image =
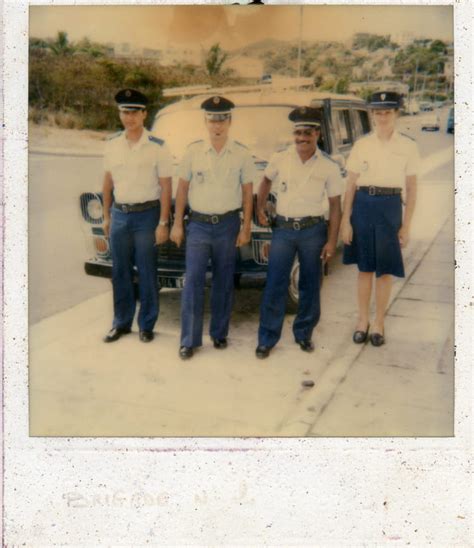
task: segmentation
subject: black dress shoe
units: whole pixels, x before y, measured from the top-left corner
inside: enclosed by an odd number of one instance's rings
[[[271,347],[264,346],[262,345],[258,345],[255,352],[256,353],[256,357],[260,359],[264,359],[268,357],[270,353]]]
[[[150,342],[154,339],[154,335],[153,331],[144,330],[139,332],[139,337],[140,341],[145,342]]]
[[[117,341],[120,337],[131,332],[131,328],[124,328],[114,327],[116,328],[112,328],[109,332],[103,339],[104,343],[108,343]]]
[[[353,334],[353,342],[357,344],[362,344],[366,342],[368,337],[369,328],[368,324],[366,331],[356,330]]]
[[[385,342],[385,340],[384,335],[383,335],[379,333],[371,333],[370,336],[370,341],[373,346],[378,347],[382,346]]]
[[[193,356],[194,352],[193,348],[191,347],[181,346],[179,350],[179,355],[182,360],[190,359]]]
[[[214,348],[219,349],[225,349],[227,346],[227,340],[226,338],[218,339],[212,338]]]
[[[312,341],[310,340],[300,340],[296,341],[299,346],[300,346],[301,350],[309,353],[314,351],[314,345]]]

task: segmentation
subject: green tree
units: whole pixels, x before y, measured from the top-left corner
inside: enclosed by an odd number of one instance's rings
[[[218,76],[221,71],[223,63],[224,63],[228,56],[221,48],[219,43],[215,43],[209,50],[206,57],[205,64],[207,71],[208,75],[212,78]]]
[[[68,38],[67,33],[63,31],[59,31],[57,35],[56,40],[49,45],[50,50],[56,55],[61,56],[70,55],[74,53],[75,49],[69,42]]]

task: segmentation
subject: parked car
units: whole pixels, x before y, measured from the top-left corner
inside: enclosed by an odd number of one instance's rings
[[[309,92],[265,92],[260,89],[256,92],[232,92],[228,90],[215,90],[211,93],[222,93],[236,104],[232,117],[231,137],[248,146],[253,154],[257,175],[255,182],[255,193],[271,154],[292,144],[292,124],[288,119],[289,112],[298,106],[305,105],[319,108],[322,116],[321,136],[317,146],[340,164],[341,172],[345,175],[345,161],[356,139],[372,130],[367,104],[356,96]],[[165,140],[172,153],[176,173],[180,160],[188,144],[207,135],[200,105],[208,94],[179,101],[158,111],[151,129],[154,134]],[[112,264],[108,239],[102,231],[102,194],[89,192],[81,195],[80,200],[82,216],[89,226],[96,254],[85,262],[86,274],[110,278]],[[236,271],[236,283],[243,274],[265,278],[267,269],[269,248],[271,243],[271,228],[260,226],[254,214],[251,243],[239,249]],[[185,276],[184,246],[178,248],[171,241],[159,246],[158,277],[160,287],[183,287]],[[293,303],[297,303],[299,264],[296,260],[291,275],[289,295]],[[270,206],[278,199],[276,192],[269,196]],[[173,188],[176,192],[177,177],[173,176]]]
[[[416,115],[420,112],[420,108],[419,103],[415,100],[411,100],[407,102],[406,103],[404,109],[405,113],[409,115]]]
[[[421,102],[419,108],[421,113],[422,112],[428,112],[433,111],[433,107],[432,103],[428,102]]]
[[[440,127],[439,115],[434,112],[433,112],[426,115],[424,115],[422,122],[421,130],[439,131]]]
[[[449,111],[447,125],[447,133],[455,134],[454,133],[454,122],[455,124],[454,115],[454,107],[451,107]]]

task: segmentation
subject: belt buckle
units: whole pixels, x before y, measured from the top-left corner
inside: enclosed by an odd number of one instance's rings
[[[129,212],[129,208],[127,204],[123,204],[122,206],[122,210],[124,213],[128,213]]]
[[[212,215],[211,218],[211,224],[213,224],[214,225],[219,223],[219,219],[218,215]]]
[[[369,196],[373,196],[376,195],[376,190],[375,186],[370,185],[369,187],[369,191],[368,192]]]
[[[298,221],[294,221],[293,224],[293,229],[297,231],[299,231],[301,229],[300,222]]]

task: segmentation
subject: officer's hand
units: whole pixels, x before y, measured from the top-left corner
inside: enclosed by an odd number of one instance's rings
[[[249,228],[242,228],[239,233],[237,239],[236,243],[236,247],[240,247],[245,245],[249,243],[251,239],[251,229]]]
[[[104,218],[102,225],[103,230],[105,235],[106,236],[108,237],[110,233],[110,219],[108,219]]]
[[[159,245],[165,243],[169,238],[169,231],[168,226],[159,225],[156,229],[155,234],[155,239],[156,245]]]
[[[344,243],[344,244],[349,245],[352,243],[353,235],[353,229],[351,224],[350,221],[346,221],[348,222],[343,222],[341,225],[341,237]]]
[[[409,239],[409,232],[408,228],[402,225],[402,226],[399,231],[398,234],[400,245],[403,248],[407,246]]]
[[[334,244],[330,244],[328,241],[324,246],[321,253],[321,257],[320,257],[323,261],[324,262],[328,262],[335,254],[336,248]]]
[[[259,223],[260,224],[263,226],[268,226],[269,224],[269,222],[266,214],[264,210],[263,209],[259,209],[257,213],[257,215]]]
[[[182,224],[180,224],[174,223],[170,233],[170,237],[171,241],[175,243],[179,248],[184,239],[184,232]]]

